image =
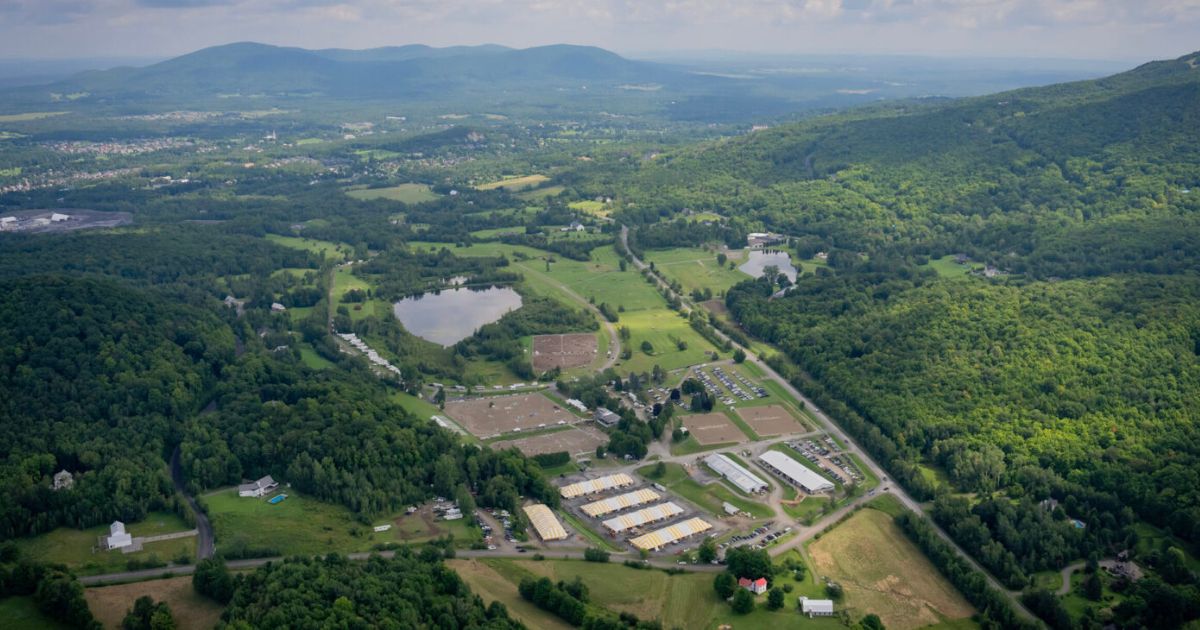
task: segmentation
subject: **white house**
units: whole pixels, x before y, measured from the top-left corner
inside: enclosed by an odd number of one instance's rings
[[[65,214],[57,213],[52,213],[50,218],[51,222],[61,222],[69,220],[70,216]]]
[[[278,483],[269,475],[254,482],[246,484],[239,485],[239,497],[260,497],[272,491],[278,487]]]
[[[811,618],[817,616],[831,616],[834,614],[833,607],[833,601],[826,599],[821,600],[811,599],[803,596],[799,598],[802,613],[807,615]]]
[[[287,310],[283,304],[277,302],[271,303],[271,312],[283,312]]]
[[[132,543],[132,538],[130,534],[125,531],[125,527],[123,523],[119,521],[114,521],[110,527],[110,536],[107,537],[106,544],[109,549],[116,549],[130,546]]]
[[[57,473],[53,477],[53,484],[52,489],[57,490],[68,489],[72,488],[74,482],[73,475],[64,469]]]

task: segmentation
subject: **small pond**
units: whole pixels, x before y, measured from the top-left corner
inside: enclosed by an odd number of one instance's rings
[[[496,321],[507,312],[517,309],[523,304],[520,294],[510,288],[492,287],[485,289],[457,288],[403,299],[393,305],[394,314],[410,333],[443,346],[450,346],[470,336],[482,325]]]
[[[755,249],[749,251],[748,260],[740,266],[739,270],[755,278],[762,277],[765,267],[774,265],[794,283],[797,277],[797,269],[792,265],[790,256],[787,252],[779,250],[761,250]]]

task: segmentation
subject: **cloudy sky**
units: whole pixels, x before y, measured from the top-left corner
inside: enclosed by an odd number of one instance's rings
[[[357,48],[414,43],[437,45],[496,43],[520,47],[561,42],[596,45],[624,52],[715,49],[784,53],[863,53],[1082,58],[1132,60],[1175,57],[1200,48],[1200,0],[0,0],[0,56],[5,58],[162,57],[233,41],[257,41],[283,45]]]

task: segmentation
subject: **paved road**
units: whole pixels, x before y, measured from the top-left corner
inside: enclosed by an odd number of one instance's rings
[[[811,416],[816,419],[824,430],[846,446],[845,451],[857,455],[860,461],[881,480],[882,491],[893,495],[906,508],[923,516],[927,516],[924,506],[912,498],[903,488],[889,480],[884,469],[837,425],[812,402],[750,349],[743,347],[718,330],[713,329],[718,337],[743,350],[750,361],[797,400],[801,401]],[[929,522],[937,534],[977,571],[983,575],[991,586],[1007,596],[1016,611],[1029,620],[1036,620],[1035,616],[1019,601],[1019,593],[1007,589],[967,553],[929,517]],[[817,522],[789,540],[772,548],[770,553],[777,555],[799,545],[824,529],[857,505],[867,501],[870,497],[863,496]],[[634,265],[639,271],[649,267],[628,250],[628,228],[622,224],[620,238],[625,250],[629,251]],[[685,295],[679,295],[685,314],[690,314],[694,307]],[[667,283],[656,272],[652,271],[660,287],[668,287]]]
[[[212,557],[214,552],[214,537],[212,527],[205,513],[201,511],[195,499],[187,493],[186,485],[182,471],[180,460],[181,449],[178,445],[172,455],[170,466],[172,478],[176,491],[184,497],[194,515],[198,532],[197,549],[197,559],[204,559]]]

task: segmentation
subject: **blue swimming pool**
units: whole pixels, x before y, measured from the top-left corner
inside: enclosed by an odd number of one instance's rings
[[[281,494],[269,499],[268,503],[273,504],[277,504],[281,502],[287,498],[287,494]]]

